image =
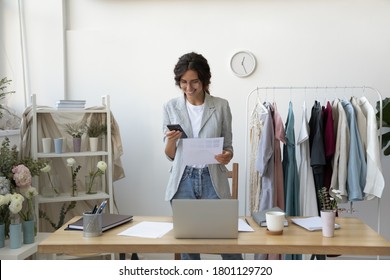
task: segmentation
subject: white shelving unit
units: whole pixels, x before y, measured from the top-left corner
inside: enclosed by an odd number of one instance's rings
[[[2,248],[0,248],[0,260],[23,260],[31,256],[34,256],[37,252],[37,248],[40,242],[41,242],[48,237],[51,233],[47,233],[41,232],[36,234],[38,235],[35,238],[35,242],[30,244],[22,244],[21,248],[15,249],[10,249],[9,246],[9,240],[8,238],[5,242],[5,246]]]
[[[85,159],[91,157],[95,157],[100,160],[104,160],[107,164],[107,168],[104,175],[102,175],[102,190],[94,194],[88,194],[79,191],[77,196],[71,196],[69,188],[69,193],[63,192],[54,197],[46,197],[42,195],[40,191],[43,188],[39,184],[38,178],[34,178],[34,185],[38,186],[38,194],[35,199],[35,214],[38,220],[40,205],[47,203],[96,200],[108,200],[106,211],[113,213],[113,174],[111,130],[111,114],[110,109],[109,96],[102,96],[102,105],[95,109],[62,110],[48,107],[37,106],[36,96],[32,94],[32,111],[31,134],[31,157],[34,159],[67,159],[65,158]],[[43,138],[51,136],[44,135],[44,130],[38,130],[40,120],[39,115],[44,114],[59,114],[73,116],[77,116],[77,119],[81,120],[85,114],[92,114],[90,113],[104,114],[104,119],[107,126],[107,133],[101,144],[101,150],[94,152],[84,151],[78,152],[68,151],[58,154],[53,152],[49,153],[42,153],[39,149],[39,142]],[[62,137],[66,138],[66,131],[61,130]],[[62,172],[69,172],[68,168]],[[37,226],[39,232],[39,220]],[[82,140],[87,141],[88,137]]]

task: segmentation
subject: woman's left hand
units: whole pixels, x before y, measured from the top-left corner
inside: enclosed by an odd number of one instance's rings
[[[223,150],[221,154],[216,155],[215,158],[220,164],[225,164],[223,165],[229,164],[230,160],[231,160],[233,155],[232,154],[230,151]]]

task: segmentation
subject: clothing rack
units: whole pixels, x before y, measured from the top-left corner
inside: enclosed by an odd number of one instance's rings
[[[288,93],[290,94],[290,101],[292,100],[293,94],[298,91],[305,94],[304,98],[306,99],[306,95],[308,91],[314,92],[317,94],[323,92],[327,93],[330,91],[334,93],[338,93],[343,92],[344,94],[348,91],[354,94],[359,90],[364,96],[371,95],[375,95],[375,97],[379,102],[380,108],[382,108],[382,96],[378,89],[368,86],[293,86],[289,87],[283,86],[275,86],[271,87],[257,87],[250,92],[247,97],[246,106],[247,117],[246,122],[246,130],[245,153],[245,168],[246,172],[245,177],[245,211],[247,215],[249,211],[248,206],[248,200],[250,199],[248,196],[248,181],[249,177],[248,170],[249,170],[247,165],[249,160],[248,156],[249,132],[249,117],[250,109],[249,107],[254,94],[256,94],[256,103],[260,100],[261,91],[266,93],[266,98],[268,98],[268,92],[272,92],[274,99],[275,97],[275,92]],[[380,119],[378,131],[379,141],[379,147],[383,146],[382,145],[382,138],[381,136],[383,113],[380,109],[379,114]],[[377,198],[378,203],[377,206],[377,231],[380,235],[380,198]],[[350,202],[351,212],[352,214],[352,202]]]

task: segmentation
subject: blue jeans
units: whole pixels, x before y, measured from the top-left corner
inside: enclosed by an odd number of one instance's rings
[[[209,172],[208,167],[202,168],[195,168],[187,166],[185,169],[177,191],[172,199],[219,199],[219,198],[213,186]],[[221,254],[222,259],[227,260],[241,260],[243,259],[241,254]],[[182,260],[200,260],[200,254],[186,254],[184,253],[180,255]]]

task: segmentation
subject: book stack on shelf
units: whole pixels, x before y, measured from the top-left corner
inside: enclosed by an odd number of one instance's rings
[[[78,109],[84,109],[85,107],[86,101],[84,100],[60,100],[56,102],[56,108],[59,109],[71,109],[69,110]]]

